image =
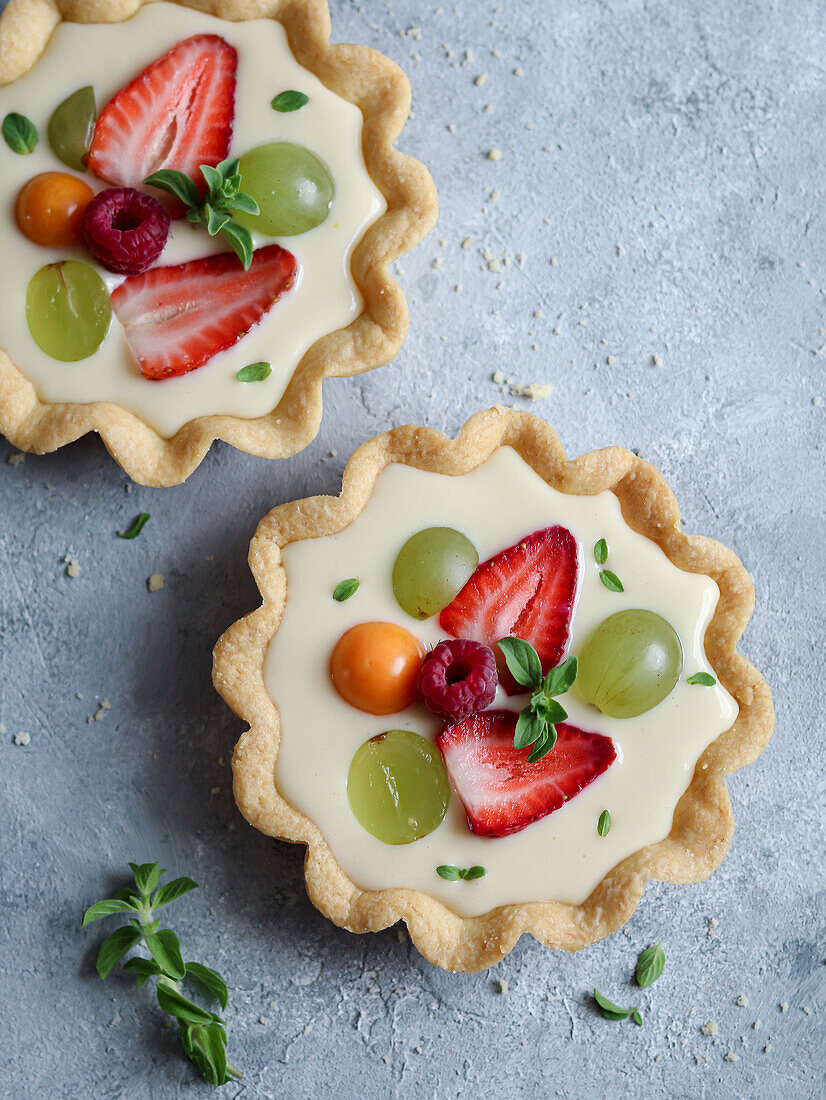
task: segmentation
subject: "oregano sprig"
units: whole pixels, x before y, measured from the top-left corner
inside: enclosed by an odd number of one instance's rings
[[[238,158],[226,158],[215,167],[205,164],[200,166],[200,171],[209,187],[206,197],[202,202],[197,184],[182,171],[175,169],[162,169],[145,178],[144,184],[156,187],[173,195],[187,206],[186,218],[190,223],[204,227],[211,236],[220,233],[228,242],[248,271],[252,259],[253,245],[251,232],[231,219],[235,210],[258,216],[260,210],[256,201],[249,195],[241,191],[240,163]]]
[[[531,700],[518,716],[513,743],[516,749],[532,747],[527,759],[529,763],[536,762],[553,749],[557,739],[556,724],[568,718],[566,709],[553,697],[566,693],[575,681],[577,673],[577,658],[573,655],[543,675],[540,658],[531,644],[515,636],[498,640],[497,645],[503,654],[509,671],[519,685],[531,691]]]
[[[184,961],[178,937],[171,929],[161,927],[155,911],[199,887],[192,879],[182,876],[159,886],[160,879],[167,872],[156,863],[138,865],[130,862],[135,886],[118,890],[114,898],[104,899],[87,908],[82,919],[82,928],[96,920],[119,913],[130,914],[128,923],[117,929],[104,940],[98,952],[96,967],[101,978],[105,979],[117,963],[135,947],[142,943],[152,957],[131,956],[124,964],[123,970],[136,975],[139,989],[151,978],[156,978],[156,997],[161,1010],[176,1019],[184,1051],[206,1080],[217,1087],[241,1076],[240,1072],[226,1061],[226,1033],[222,1017],[190,1000],[180,991],[184,979],[193,982],[215,998],[222,1009],[226,1008],[228,996],[226,984],[218,972],[198,963]]]
[[[470,881],[485,877],[486,871],[484,867],[477,865],[472,866],[468,868],[463,868],[453,865],[441,865],[436,868],[437,874],[442,878],[448,881],[457,881],[461,880]]]

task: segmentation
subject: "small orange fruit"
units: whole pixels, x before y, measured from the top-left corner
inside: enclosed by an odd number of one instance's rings
[[[23,186],[18,194],[15,206],[15,218],[20,231],[34,243],[49,247],[67,247],[77,242],[77,231],[87,205],[94,196],[94,192],[83,180],[64,172],[45,172],[32,178]]]
[[[341,636],[332,653],[330,664],[330,672],[333,684],[342,698],[356,708],[375,715],[398,713],[416,701],[418,672],[423,654],[422,646],[412,634],[400,626],[386,622],[367,622],[352,627]]]

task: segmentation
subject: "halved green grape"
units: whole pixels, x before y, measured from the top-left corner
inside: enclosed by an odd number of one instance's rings
[[[439,612],[453,600],[470,577],[478,564],[478,553],[467,537],[458,531],[447,527],[431,527],[418,532],[405,543],[396,558],[392,577],[394,594],[400,606],[414,618],[425,619]]]
[[[86,86],[79,89],[58,105],[52,114],[48,126],[48,140],[54,154],[65,164],[77,171],[87,171],[86,159],[93,135],[96,119],[96,108],[94,90],[92,86]]]
[[[628,718],[644,713],[658,704],[672,691],[679,679],[683,665],[683,649],[676,631],[664,618],[650,611],[633,609],[619,612],[606,618],[589,637],[579,655],[577,689],[586,700],[611,717]]]
[[[48,265],[40,269],[28,283],[26,307],[28,326],[34,340],[45,353],[55,359],[66,362],[81,360],[93,354],[105,339],[110,325],[112,312],[109,294],[103,281],[93,268],[79,261],[68,260]]]
[[[430,741],[410,730],[392,729],[363,743],[353,757],[348,776],[347,790],[351,808],[359,824],[369,833],[386,844],[398,845],[411,843],[425,836],[438,827],[444,817],[450,797],[449,781],[440,753]]]
[[[276,142],[259,146],[244,154],[240,159],[241,189],[256,201],[260,209],[259,216],[240,211],[233,213],[234,220],[251,231],[266,235],[282,237],[301,234],[321,224],[327,217],[334,193],[333,180],[325,164],[314,154],[304,147],[290,143]]]

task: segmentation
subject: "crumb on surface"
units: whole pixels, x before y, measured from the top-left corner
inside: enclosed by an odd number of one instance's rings
[[[25,453],[21,452],[15,452],[7,457],[7,464],[13,467],[15,467],[21,464],[25,461]]]
[[[14,735],[13,740],[14,744],[18,746],[28,746],[31,741],[31,737],[29,733],[24,731],[20,731]]]
[[[509,988],[507,980],[503,978],[497,979],[496,987],[499,994],[506,994]]]
[[[724,1056],[724,1060],[728,1062],[737,1062],[741,1059],[739,1055],[732,1051],[728,1051]]]
[[[749,998],[744,994],[740,994],[734,1003],[739,1007],[747,1007],[749,1003]]]
[[[491,161],[498,161],[502,159],[502,153],[500,149],[494,147],[488,151],[487,155],[487,159]]]
[[[474,84],[477,86],[482,86],[487,80],[488,74],[483,72],[478,75],[474,80]]]
[[[652,357],[652,365],[656,366],[658,367],[662,365],[662,360],[660,356],[655,353]]]
[[[163,575],[158,573],[153,573],[147,580],[147,585],[149,592],[156,592],[160,590],[164,587],[165,579]]]
[[[781,1012],[785,1012],[788,1010],[789,1006],[788,1002],[782,1002],[779,1006]]]
[[[700,1028],[701,1034],[708,1036],[713,1036],[717,1035],[719,1029],[717,1023],[714,1021],[709,1021]]]

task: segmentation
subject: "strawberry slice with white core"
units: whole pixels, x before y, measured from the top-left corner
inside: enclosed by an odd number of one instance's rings
[[[479,565],[455,599],[439,615],[440,626],[453,636],[481,642],[493,647],[498,640],[511,635],[531,643],[539,656],[544,673],[559,664],[565,650],[576,592],[578,570],[577,547],[575,537],[564,527],[557,525],[539,530]],[[509,695],[521,691],[507,672],[500,669],[500,681]]]
[[[233,345],[254,326],[293,283],[297,265],[293,254],[274,244],[255,251],[248,272],[234,253],[212,255],[180,265],[153,268],[139,275],[127,278],[111,295],[113,309],[124,330],[127,343],[145,378],[155,380],[184,374],[203,365],[217,353]]]
[[[486,711],[444,728],[436,740],[443,757],[451,784],[464,805],[470,830],[479,836],[500,837],[517,832],[558,809],[606,770],[617,757],[612,739],[602,735],[581,730],[567,723],[556,724],[557,742],[549,753],[534,763],[527,763],[529,749],[514,749],[513,742],[517,714],[509,711]]]
[[[236,50],[217,34],[199,34],[180,42],[144,70],[112,98],[102,112],[96,124],[88,158],[89,168],[99,177],[116,185],[139,188],[148,176],[162,168],[179,169],[197,181],[202,192],[206,185],[198,168],[203,164],[215,166],[228,155],[232,133],[237,60]],[[183,204],[176,203],[176,216],[183,214]],[[171,198],[165,195],[164,201],[168,206]]]

